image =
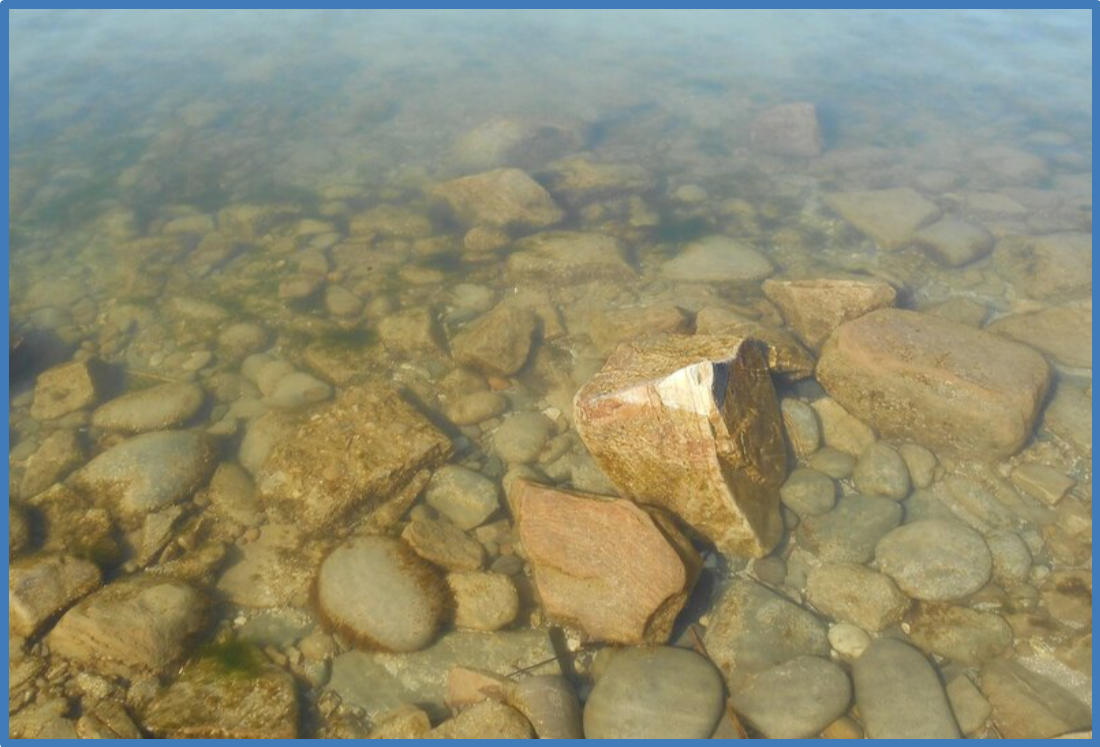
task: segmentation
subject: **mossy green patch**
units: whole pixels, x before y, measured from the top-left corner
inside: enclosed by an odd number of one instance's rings
[[[200,661],[209,662],[218,668],[222,674],[246,677],[256,677],[262,673],[265,661],[263,655],[255,645],[235,639],[212,643],[202,647],[199,652],[200,656]]]

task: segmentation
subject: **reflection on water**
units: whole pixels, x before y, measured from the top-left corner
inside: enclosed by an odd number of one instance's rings
[[[1091,22],[1082,12],[322,13],[41,11],[10,15],[10,703],[12,736],[629,736],[1050,736],[1091,729]]]

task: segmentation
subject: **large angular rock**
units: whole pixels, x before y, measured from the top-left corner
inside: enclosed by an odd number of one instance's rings
[[[751,339],[697,336],[670,336],[618,347],[600,372],[576,394],[574,407],[578,432],[601,468],[622,494],[643,503],[665,507],[717,545],[722,552],[760,558],[772,549],[783,531],[779,512],[779,488],[786,475],[786,460],[781,417],[762,345]]]
[[[818,120],[816,108],[811,102],[796,102],[772,107],[756,117],[750,129],[750,141],[754,147],[775,155],[791,157],[815,158],[821,155],[823,148],[823,140]]]
[[[231,642],[211,646],[206,655],[185,667],[179,678],[152,700],[145,710],[142,722],[156,737],[174,739],[204,738],[209,739],[293,739],[298,733],[298,700],[293,676],[267,659],[262,653],[247,644]]]
[[[1092,235],[1087,233],[1061,233],[1038,237],[1008,237],[998,242],[993,255],[994,264],[1004,277],[1015,285],[1018,290],[1032,298],[1059,300],[1091,294],[1092,284]]]
[[[532,280],[565,284],[588,282],[594,280],[629,280],[635,276],[635,272],[625,260],[621,244],[616,238],[596,233],[586,233],[566,231],[536,233],[515,243],[516,251],[507,258],[508,275],[517,280]]]
[[[202,595],[188,584],[166,577],[151,575],[141,575],[114,582],[88,597],[67,612],[46,638],[51,652],[105,674],[130,674],[140,670],[162,671],[182,656],[191,640],[206,625],[208,604]]]
[[[941,215],[938,207],[910,188],[896,188],[880,190],[860,191],[828,194],[825,198],[826,205],[884,249],[897,249],[909,243],[916,231]]]
[[[674,621],[684,605],[702,564],[687,539],[676,529],[670,517],[623,499],[614,500],[553,489],[517,479],[510,494],[515,511],[520,540],[534,571],[534,579],[543,607],[551,618],[580,627],[594,639],[625,644],[664,643],[669,639]]]
[[[769,259],[758,251],[736,240],[720,235],[714,235],[694,242],[686,246],[680,254],[664,263],[660,269],[661,274],[668,279],[689,282],[726,283],[742,283],[757,282],[773,274],[775,270]]]
[[[509,376],[520,370],[528,359],[537,325],[537,318],[531,310],[505,302],[499,304],[457,335],[452,342],[452,349],[456,362],[492,375]]]
[[[945,451],[991,457],[1003,457],[1016,453],[1029,437],[1050,383],[1050,370],[1042,357],[1031,349],[942,318],[894,309],[882,309],[840,326],[824,346],[817,370],[818,380],[835,399],[886,437],[909,440]]]
[[[337,399],[273,446],[256,478],[261,498],[277,513],[306,532],[317,532],[347,519],[354,511],[369,510],[374,512],[410,503],[428,480],[431,469],[444,462],[451,452],[451,441],[389,387],[377,382],[344,390]]]
[[[468,226],[480,225],[506,227],[543,228],[559,222],[565,215],[544,188],[522,170],[506,168],[451,180],[438,185],[433,190],[434,195],[448,203],[458,220]]]
[[[52,420],[93,405],[98,397],[98,383],[92,364],[87,361],[78,361],[52,368],[39,375],[35,386],[33,402],[30,409],[32,417],[38,420]]]
[[[897,294],[895,288],[882,280],[814,279],[790,281],[766,280],[763,286],[764,293],[780,310],[788,324],[805,344],[817,350],[838,326],[874,310],[894,305]]]

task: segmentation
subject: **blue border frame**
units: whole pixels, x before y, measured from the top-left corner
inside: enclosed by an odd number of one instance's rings
[[[0,0],[5,36],[10,41],[9,17],[7,11],[14,9],[44,9],[33,3],[9,1],[7,5],[3,5],[3,0]],[[1021,9],[1029,6],[1014,3],[1005,5],[984,3],[968,5],[969,8],[986,9]],[[156,5],[127,3],[111,6],[115,9],[156,9]],[[9,182],[6,178],[3,182],[3,207],[5,218],[11,220],[8,211]],[[1071,4],[1060,4],[1060,9],[1093,9],[1091,4],[1082,2]],[[798,4],[789,10],[793,12],[802,9],[830,9],[830,6]],[[220,9],[215,6],[184,4],[173,7],[184,9]],[[2,245],[3,255],[7,261],[9,255],[9,234],[5,232]],[[5,298],[8,302],[5,306],[5,318],[10,321],[10,300],[6,283],[4,289]],[[3,81],[6,94],[10,95],[8,88],[8,58],[5,58],[5,75]],[[951,9],[935,5],[910,7],[905,9],[922,9],[926,10]],[[77,9],[83,7],[75,4],[58,4],[53,7],[64,9]],[[875,5],[861,4],[849,4],[846,8],[875,8]],[[1092,24],[1094,35],[1100,21],[1100,16],[1093,14]],[[211,743],[224,740],[185,740],[189,743]],[[336,4],[333,8],[357,8],[362,6],[346,4]],[[3,443],[7,451],[9,444],[9,435],[6,430],[3,435]],[[10,145],[9,119],[5,117],[3,126],[8,135]],[[6,148],[4,152],[4,165],[7,169],[9,162],[9,152]],[[8,374],[9,360],[5,357],[3,365],[6,374]],[[458,9],[453,6],[433,6],[432,10],[442,8]],[[264,740],[269,744],[273,742],[288,742],[292,740]],[[248,4],[244,8],[261,8],[257,5]],[[288,9],[292,6],[277,6],[278,9]],[[1095,150],[1097,139],[1094,133],[1093,144]],[[59,742],[63,740],[43,740],[47,742]],[[489,6],[493,8],[503,8],[507,6]],[[5,331],[5,338],[7,341],[9,332]],[[1047,10],[1050,8],[1036,8],[1036,10]],[[1092,67],[1095,74],[1095,59]],[[9,470],[5,462],[5,473]],[[3,519],[5,527],[8,519]],[[481,740],[494,742],[500,740]],[[168,740],[172,741],[186,741],[184,740]],[[788,742],[793,740],[779,740]]]

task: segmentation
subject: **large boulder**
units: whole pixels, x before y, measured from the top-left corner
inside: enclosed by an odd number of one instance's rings
[[[553,489],[520,479],[513,485],[510,497],[515,510],[520,541],[533,567],[535,583],[543,606],[551,618],[578,626],[594,639],[624,644],[663,643],[669,639],[674,621],[684,605],[702,564],[687,538],[678,531],[670,517],[656,509],[647,510],[625,499],[616,500]]]
[[[916,231],[941,216],[939,208],[912,189],[907,187],[880,190],[858,191],[828,194],[825,198],[826,204],[841,217],[884,249],[897,249],[909,243]]]
[[[840,326],[824,346],[817,370],[818,379],[827,391],[846,408],[890,438],[909,440],[947,451],[997,458],[1018,452],[1029,437],[1050,383],[1050,370],[1041,355],[1026,347],[939,317],[894,309],[881,309]]]
[[[786,476],[786,457],[781,418],[763,344],[747,338],[692,336],[668,336],[619,347],[596,376],[577,392],[574,405],[577,429],[592,456],[622,494],[640,502],[666,507],[728,554],[762,557],[778,542],[783,529],[779,511],[779,488]]]
[[[362,510],[396,512],[399,516],[425,485],[432,469],[445,461],[452,450],[449,439],[385,384],[371,383],[344,390],[332,404],[324,408],[274,444],[256,478],[261,498],[279,514],[306,532],[317,532],[346,519],[353,511]]]
[[[788,324],[802,341],[811,348],[818,349],[839,325],[877,309],[895,305],[897,293],[892,286],[880,280],[814,279],[785,281],[767,280],[763,285],[764,293],[780,310]]]
[[[504,168],[451,180],[438,185],[433,189],[433,194],[447,203],[459,221],[468,226],[482,225],[487,226],[534,228],[543,228],[559,222],[565,215],[544,188],[521,169]]]

